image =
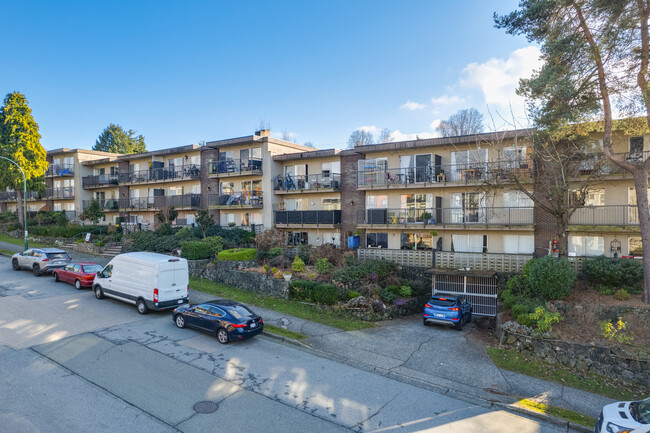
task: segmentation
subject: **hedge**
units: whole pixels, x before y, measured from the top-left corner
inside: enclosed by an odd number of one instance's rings
[[[538,297],[546,301],[550,300],[561,299],[570,294],[575,285],[576,279],[576,273],[567,259],[558,259],[551,256],[545,256],[530,261],[527,290],[534,297]]]
[[[337,302],[339,295],[339,289],[334,284],[320,283],[316,281],[296,280],[291,283],[289,291],[289,295],[291,299],[303,300],[323,304],[331,305]]]
[[[257,256],[257,250],[253,248],[236,248],[234,249],[224,250],[218,253],[218,259],[226,261],[246,261],[255,259]]]
[[[213,249],[211,245],[207,243],[198,241],[187,241],[181,243],[181,257],[191,260],[210,259],[213,255]]]
[[[582,267],[582,275],[588,282],[595,286],[600,284],[612,287],[631,286],[639,284],[643,279],[643,266],[641,262],[633,259],[623,258],[609,258],[602,256],[591,259],[585,260]]]

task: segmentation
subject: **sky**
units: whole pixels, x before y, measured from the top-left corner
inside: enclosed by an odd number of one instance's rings
[[[513,36],[493,26],[493,12],[503,14],[516,9],[518,0],[430,0],[216,1],[135,0],[87,1],[0,0],[4,52],[0,64],[0,94],[18,91],[26,95],[42,136],[41,143],[48,150],[62,147],[91,149],[103,129],[113,122],[144,136],[148,151],[253,134],[262,123],[270,126],[272,136],[279,138],[284,131],[300,143],[311,142],[316,148],[345,148],[348,137],[357,128],[378,134],[387,127],[395,140],[434,137],[437,124],[462,108],[476,107],[485,116],[486,131],[527,126],[524,102],[515,92],[519,78],[528,77],[539,64],[539,49],[520,36]]]

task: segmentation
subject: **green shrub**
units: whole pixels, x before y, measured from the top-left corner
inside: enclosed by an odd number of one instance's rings
[[[614,288],[608,285],[603,284],[597,284],[596,289],[600,295],[613,295],[614,293]]]
[[[209,244],[212,249],[213,253],[213,254],[217,254],[221,251],[223,250],[223,239],[219,236],[212,236],[208,237],[205,237],[200,241]],[[179,237],[177,232],[176,237]]]
[[[642,288],[640,285],[637,285],[633,286],[624,286],[620,288],[626,290],[629,294],[634,295],[642,293]]]
[[[564,259],[559,259],[549,256],[545,256],[541,258],[530,260],[530,264],[527,284],[529,293],[534,297],[538,297],[545,300],[561,299],[570,294],[575,285],[576,278],[576,274],[568,260]]]
[[[508,279],[506,285],[506,289],[510,290],[511,293],[516,294],[520,294],[525,293],[527,286],[527,277],[522,274],[516,274]],[[530,260],[526,265],[531,262]]]
[[[191,260],[209,259],[209,258],[213,257],[213,250],[210,244],[204,242],[198,241],[186,241],[181,243],[181,257]]]
[[[406,298],[411,297],[412,293],[411,287],[409,286],[400,286],[399,292],[400,296],[404,297]]]
[[[79,244],[84,242],[84,239],[77,239],[76,242],[76,244]]]
[[[326,283],[320,283],[316,281],[300,280],[293,280],[289,289],[289,296],[293,299],[302,300],[329,305],[336,303],[339,296],[339,290],[335,285]]]
[[[620,289],[616,291],[615,290],[614,297],[617,299],[623,301],[627,300],[630,298],[630,294],[624,289]]]
[[[380,293],[380,297],[385,303],[390,304],[396,299],[397,299],[398,295],[386,289],[382,289]]]
[[[353,299],[361,296],[361,294],[357,291],[349,291],[347,295],[348,299]]]
[[[264,271],[268,272],[269,270],[269,265],[267,264],[266,263],[263,267]]]
[[[518,317],[523,314],[529,314],[531,311],[529,305],[525,304],[514,304],[511,309],[511,310],[513,317]]]
[[[318,259],[316,262],[317,272],[320,274],[326,274],[334,265],[330,263],[328,258],[324,257],[325,258]]]
[[[381,284],[388,276],[397,274],[397,266],[395,263],[381,260],[368,260],[361,261],[344,268],[338,269],[332,273],[332,280],[338,283],[345,284],[358,285],[364,280],[370,280]]]
[[[244,261],[256,259],[257,253],[256,249],[252,248],[233,248],[235,249],[224,250],[218,253],[218,259],[226,261]]]
[[[167,223],[162,223],[155,231],[155,233],[159,236],[166,236],[173,235],[174,233],[173,228],[172,230],[171,224]]]
[[[533,325],[534,321],[531,317],[530,319],[530,313],[523,313],[516,317],[516,321],[520,324],[525,326],[529,326],[529,327]]]
[[[615,287],[622,286],[633,286],[639,283],[643,280],[643,266],[641,262],[633,259],[609,258],[603,256],[599,256],[591,259],[585,260],[582,269],[582,276],[585,280],[593,285],[603,284]]]
[[[208,229],[206,233],[206,237],[219,236],[224,240],[223,248],[228,249],[239,248],[247,246],[252,244],[255,237],[255,233],[250,231],[244,230],[238,228],[226,229],[216,225]],[[202,237],[200,230],[196,230],[198,233],[197,237]]]
[[[102,247],[104,246],[104,242],[100,240],[96,242],[97,247]]]
[[[305,264],[303,260],[297,255],[296,255],[294,260],[292,264],[292,270],[295,272],[303,272],[305,269]]]
[[[271,271],[274,275],[277,271],[277,268],[275,267],[274,266],[271,270]]]
[[[516,299],[516,297],[513,293],[512,289],[505,289],[501,294],[501,296],[503,304],[503,309],[507,310],[511,309],[515,303]]]
[[[534,312],[529,314],[529,318],[532,320],[535,325],[539,334],[552,332],[552,325],[559,322],[562,318],[559,313],[553,313],[549,312],[546,308],[542,307],[537,307]]]
[[[279,256],[283,254],[283,248],[278,246],[279,247],[274,247],[269,250],[268,253],[270,258],[274,258]]]

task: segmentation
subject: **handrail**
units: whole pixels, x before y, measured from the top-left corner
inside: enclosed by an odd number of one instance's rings
[[[100,235],[102,234],[101,231],[106,229],[104,227],[100,227],[93,230],[89,231],[80,232],[72,236],[71,235],[71,240],[74,240],[77,236],[82,235],[86,235],[87,233],[91,233],[91,234],[97,231],[101,232],[98,234]],[[107,230],[106,233],[108,233]]]

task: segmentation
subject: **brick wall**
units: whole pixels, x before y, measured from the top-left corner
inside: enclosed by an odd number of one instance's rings
[[[341,153],[341,218],[342,222],[341,227],[341,248],[347,248],[347,235],[353,235],[357,227],[357,214],[365,212],[365,191],[359,191],[357,188],[357,177],[358,161],[365,158],[365,155],[359,154],[352,151],[346,151]]]
[[[219,193],[219,180],[216,178],[209,178],[209,169],[208,165],[209,161],[213,161],[218,159],[218,149],[205,146],[201,151],[201,199],[201,208],[207,209],[209,202],[209,195]],[[219,224],[220,217],[219,210],[214,209],[209,210],[209,214],[213,216],[216,224]]]

